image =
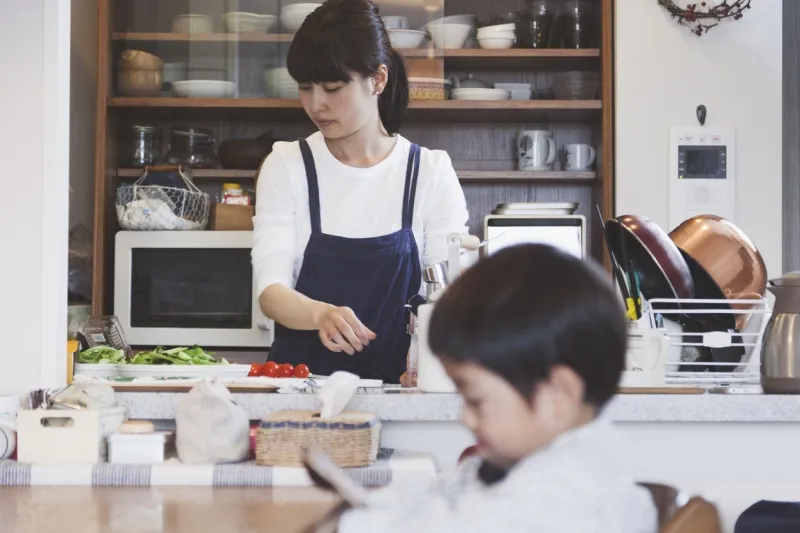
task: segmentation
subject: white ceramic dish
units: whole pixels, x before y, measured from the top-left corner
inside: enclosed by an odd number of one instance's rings
[[[388,30],[397,29],[408,29],[408,21],[407,17],[403,16],[381,16],[382,20],[386,29]]]
[[[477,15],[473,14],[463,14],[459,15],[454,15],[448,16],[431,21],[425,26],[427,27],[431,25],[442,24],[463,24],[471,26],[475,26],[477,18]]]
[[[262,75],[264,83],[265,94],[269,97],[285,98],[290,99],[295,99],[299,98],[299,93],[296,81],[288,74],[288,69],[284,67],[278,68],[271,68],[264,71]]]
[[[510,93],[508,90],[498,89],[474,88],[456,88],[451,93],[451,100],[496,101],[506,100],[510,99]]]
[[[459,49],[463,48],[473,26],[465,24],[447,23],[434,24],[432,23],[427,26],[435,47],[439,49]]]
[[[273,28],[277,21],[277,16],[268,14],[263,15],[254,13],[240,12],[229,12],[222,15],[222,19],[228,32],[234,33],[257,32],[264,33],[268,32]]]
[[[178,81],[173,83],[176,95],[180,97],[199,98],[229,98],[234,95],[236,88],[236,84],[232,82],[213,80],[191,80],[187,81]]]
[[[409,49],[418,48],[423,42],[425,38],[425,32],[416,30],[402,29],[390,29],[388,32],[392,47],[398,49]]]
[[[109,378],[118,376],[118,367],[127,365],[105,364],[84,364],[76,363],[74,366],[74,376],[81,376],[104,377]]]
[[[482,49],[493,49],[491,50],[509,49],[513,46],[514,42],[514,38],[479,38],[478,40],[479,44]]]
[[[526,91],[530,92],[532,88],[532,85],[528,83],[520,83],[502,82],[492,84],[494,88],[499,89],[503,89],[511,91]]]
[[[213,32],[213,23],[211,17],[206,15],[192,14],[187,14],[174,17],[172,21],[171,30],[174,33],[200,34]]]
[[[516,32],[512,31],[504,31],[502,32],[496,32],[485,34],[479,34],[475,37],[480,40],[481,39],[506,38],[516,40]]]
[[[129,365],[117,365],[119,376],[127,378],[157,378],[161,377],[178,378],[245,378],[250,371],[251,365],[236,364],[224,365]]]
[[[280,20],[283,27],[288,31],[292,33],[298,31],[307,16],[323,4],[316,3],[299,3],[297,4],[288,5],[283,7],[280,14]]]
[[[485,26],[477,29],[477,34],[479,37],[483,35],[489,36],[491,35],[493,36],[499,33],[512,32],[516,32],[516,25],[513,23],[506,23],[504,24]]]

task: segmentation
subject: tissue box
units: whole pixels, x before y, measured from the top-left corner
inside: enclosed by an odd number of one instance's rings
[[[370,465],[375,462],[379,450],[381,423],[374,413],[365,412],[345,411],[330,419],[321,419],[319,413],[315,411],[286,410],[276,412],[261,421],[256,438],[256,464],[271,466],[303,466],[303,452],[309,445],[315,444],[331,456],[332,460],[340,467],[358,467]]]

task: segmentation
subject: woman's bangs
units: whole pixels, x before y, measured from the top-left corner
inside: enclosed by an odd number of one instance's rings
[[[336,40],[310,35],[297,35],[289,48],[287,59],[287,66],[289,74],[299,83],[352,82],[351,71],[345,63],[344,58],[345,54],[340,43]]]

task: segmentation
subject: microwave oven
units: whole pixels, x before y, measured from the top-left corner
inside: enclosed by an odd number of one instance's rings
[[[265,317],[259,305],[251,262],[252,231],[121,231],[116,234],[114,275],[114,313],[119,319],[128,344],[143,346],[183,346],[195,344],[208,347],[265,348],[271,345],[274,334],[274,323]]]
[[[574,256],[583,259],[587,255],[586,232],[586,218],[581,215],[496,215],[492,214],[485,217],[484,222],[484,238],[487,242],[484,248],[484,255],[488,256],[506,247],[522,244],[545,244],[550,245]]]

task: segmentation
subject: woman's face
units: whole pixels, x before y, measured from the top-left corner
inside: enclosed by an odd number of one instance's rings
[[[365,78],[353,73],[351,82],[298,83],[300,99],[305,111],[327,139],[340,139],[351,135],[370,123],[379,119],[377,99],[385,84],[379,76]]]

